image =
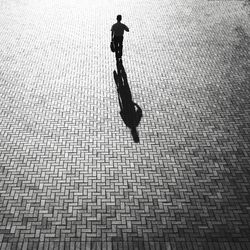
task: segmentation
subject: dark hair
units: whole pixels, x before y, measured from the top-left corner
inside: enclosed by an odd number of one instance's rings
[[[121,21],[122,17],[121,15],[117,15],[117,21]]]

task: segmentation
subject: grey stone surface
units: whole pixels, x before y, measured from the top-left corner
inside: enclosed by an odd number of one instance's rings
[[[0,249],[200,249],[250,249],[250,169],[250,52],[250,1],[162,0],[68,0],[1,0],[0,5]],[[123,63],[134,101],[141,107],[143,115],[138,129],[140,142],[134,143],[130,131],[124,124],[121,118],[113,72],[116,68],[115,58],[109,48],[111,26],[119,12],[123,15],[123,21],[130,27],[130,32],[125,34]]]

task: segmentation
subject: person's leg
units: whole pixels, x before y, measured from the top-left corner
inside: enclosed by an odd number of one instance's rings
[[[118,51],[117,49],[118,58],[121,58],[122,56],[122,41],[123,37],[117,37],[118,45]]]
[[[117,60],[122,57],[123,43],[123,36],[115,36],[114,39],[115,48],[116,58]]]
[[[123,37],[120,37],[119,39],[120,47],[119,51],[120,49],[120,57],[122,57],[123,47]]]
[[[120,39],[121,38],[117,37],[117,58],[120,58],[120,45],[121,47],[120,43]]]
[[[116,59],[118,59],[119,45],[119,38],[115,36],[114,38],[114,42],[115,50]]]

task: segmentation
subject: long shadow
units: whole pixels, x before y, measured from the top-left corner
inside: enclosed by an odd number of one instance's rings
[[[116,85],[116,87],[118,95],[119,105],[121,110],[120,113],[122,119],[126,126],[130,128],[132,137],[133,137],[134,142],[138,143],[139,141],[139,135],[137,130],[137,126],[139,125],[142,115],[142,110],[139,106],[139,105],[134,102],[133,101],[131,91],[128,82],[126,73],[124,67],[122,63],[122,60],[117,60],[117,72],[114,70],[113,74]]]

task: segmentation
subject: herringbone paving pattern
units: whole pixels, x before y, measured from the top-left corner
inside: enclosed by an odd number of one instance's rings
[[[250,249],[250,97],[250,53],[250,10],[249,1],[163,0],[150,1],[146,0],[20,0],[1,0],[0,6],[0,249]],[[143,115],[138,129],[140,142],[134,143],[129,129],[124,125],[119,113],[120,109],[113,74],[116,67],[115,59],[109,48],[111,26],[119,12],[123,15],[123,21],[130,27],[130,32],[125,34],[123,63],[134,101],[141,107]]]

